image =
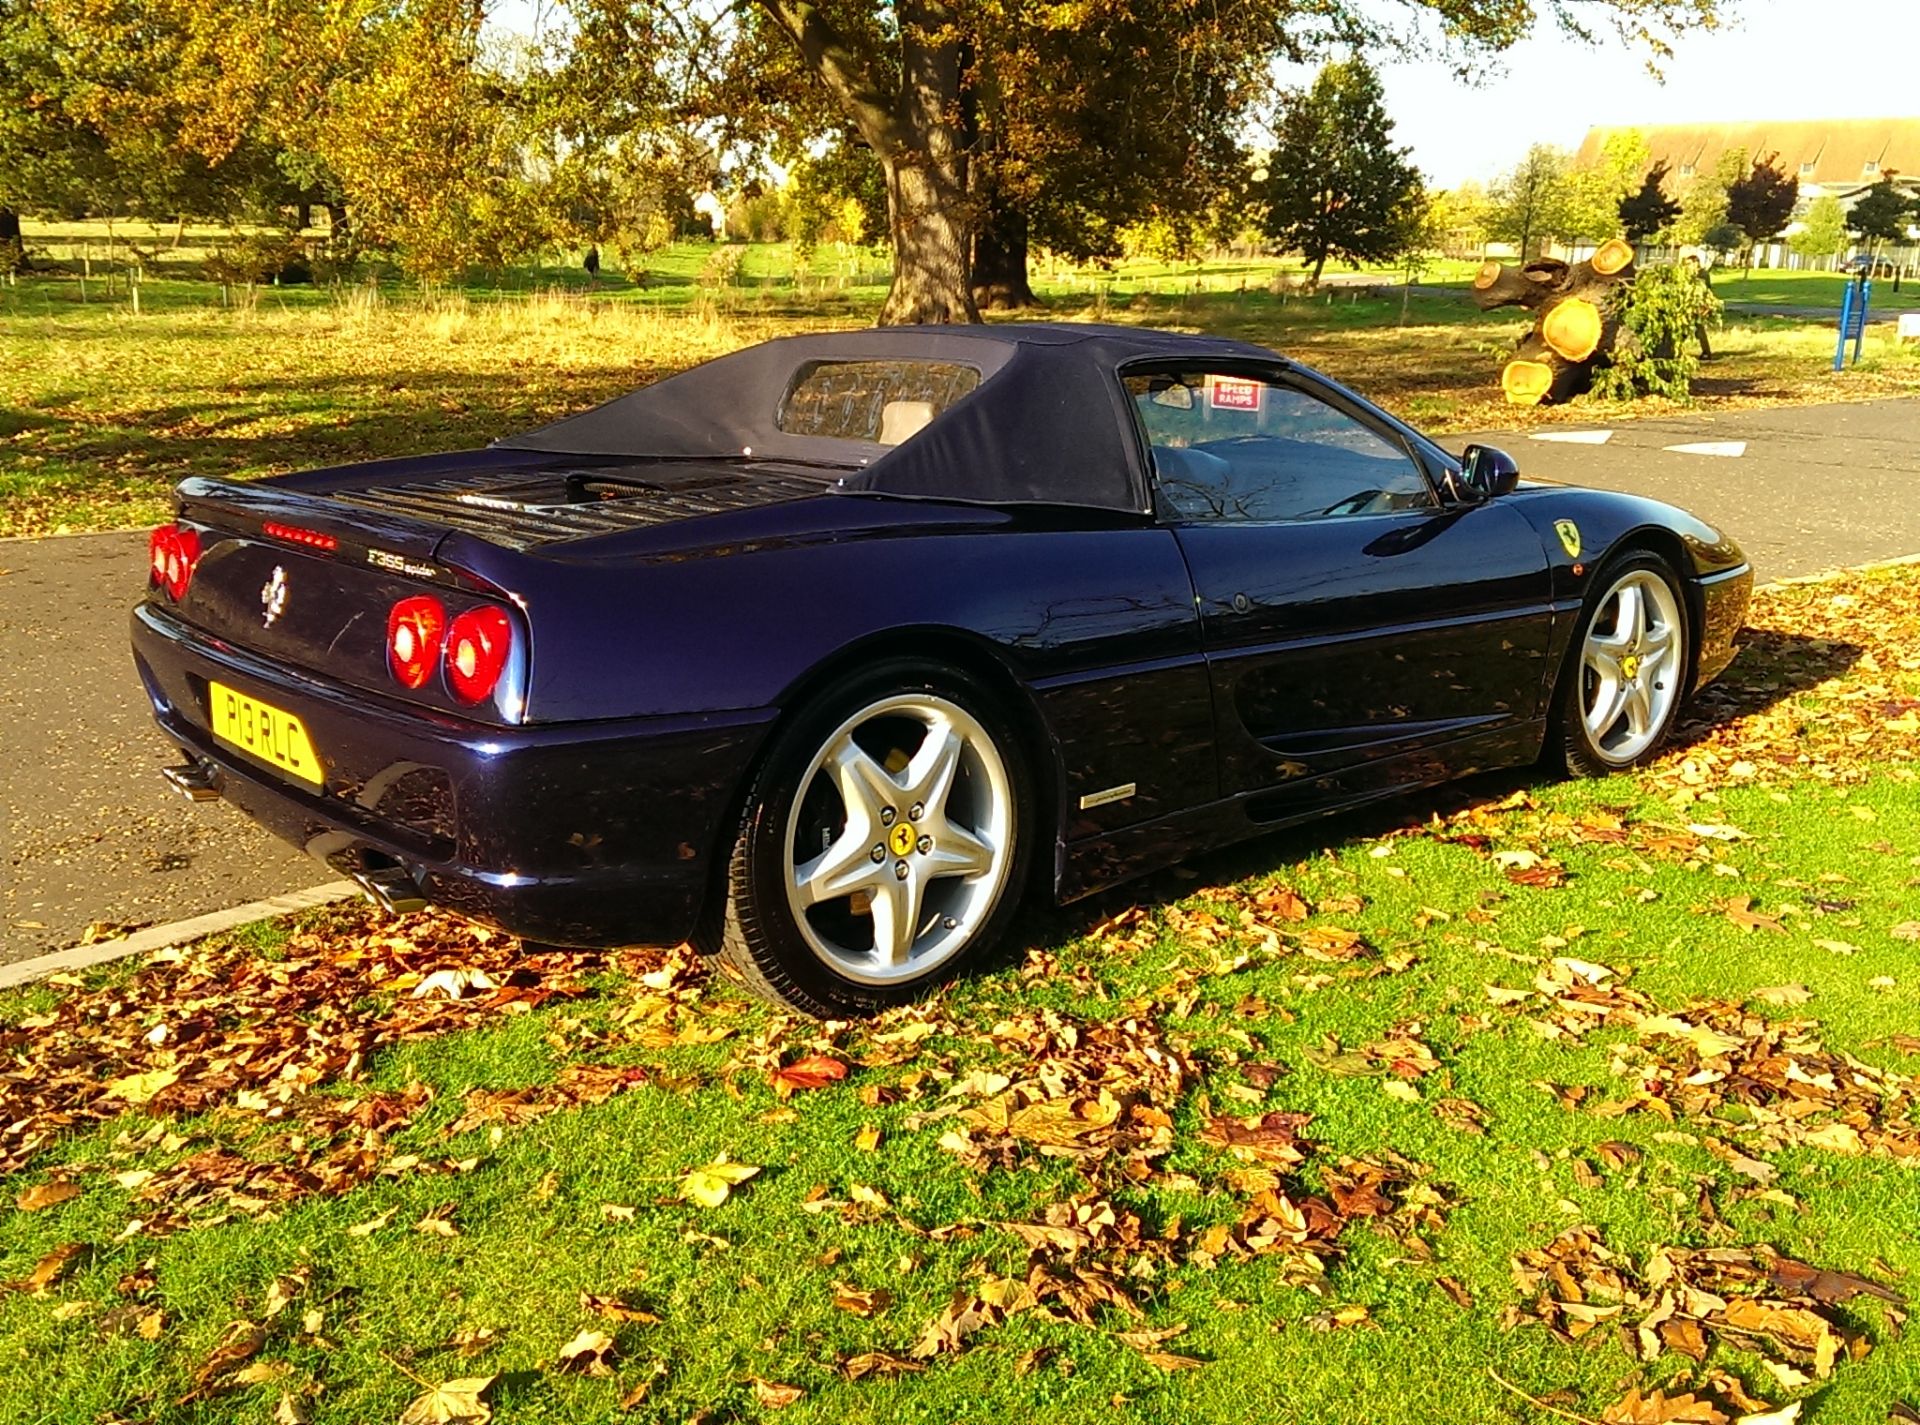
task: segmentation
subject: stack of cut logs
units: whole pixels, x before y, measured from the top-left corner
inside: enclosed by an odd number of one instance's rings
[[[1492,260],[1483,263],[1473,281],[1474,301],[1484,310],[1515,304],[1537,312],[1536,323],[1502,371],[1501,384],[1509,403],[1536,404],[1565,401],[1590,389],[1594,361],[1611,347],[1616,325],[1608,314],[1608,289],[1631,280],[1635,250],[1626,242],[1613,238],[1600,246],[1589,259],[1572,264],[1556,259],[1539,259],[1514,268]]]

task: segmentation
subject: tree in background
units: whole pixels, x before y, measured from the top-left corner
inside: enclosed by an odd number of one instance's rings
[[[1564,150],[1545,144],[1534,144],[1520,163],[1497,181],[1491,190],[1487,226],[1494,239],[1515,244],[1523,263],[1535,255],[1535,245],[1557,235],[1566,222],[1569,194],[1569,158]]]
[[[1908,227],[1915,217],[1914,202],[1901,193],[1894,183],[1895,174],[1889,171],[1856,200],[1846,215],[1846,226],[1869,246],[1869,253],[1877,255],[1883,244],[1899,243],[1906,237]]]
[[[1906,241],[1910,225],[1920,218],[1920,199],[1909,198],[1896,188],[1894,171],[1888,170],[1865,194],[1857,199],[1847,214],[1847,226],[1867,244],[1870,261],[1878,256],[1885,245]],[[1893,290],[1900,291],[1900,272],[1895,268]]]
[[[1266,204],[1265,231],[1311,263],[1311,281],[1317,285],[1329,256],[1355,264],[1392,259],[1405,252],[1421,214],[1422,178],[1408,159],[1409,149],[1394,146],[1377,74],[1358,56],[1324,66],[1310,88],[1285,95],[1275,129],[1276,143],[1257,191]]]
[[[1787,238],[1790,249],[1805,259],[1836,258],[1845,246],[1847,239],[1846,214],[1838,199],[1830,195],[1824,195],[1814,200],[1803,220],[1803,229]]]
[[[1489,202],[1485,188],[1477,182],[1467,181],[1457,188],[1433,194],[1435,220],[1442,226],[1441,248],[1445,255],[1456,258],[1477,257],[1482,254],[1487,237]]]
[[[1661,236],[1666,241],[1677,246],[1701,245],[1707,233],[1728,220],[1728,192],[1732,183],[1746,172],[1747,156],[1744,148],[1728,149],[1719,159],[1712,173],[1696,176],[1681,194],[1681,210],[1678,217]]]
[[[1616,206],[1616,212],[1627,239],[1637,245],[1647,242],[1657,233],[1670,226],[1680,213],[1680,204],[1665,194],[1664,185],[1669,165],[1662,159],[1648,169],[1637,190],[1621,198]]]
[[[1798,182],[1780,167],[1777,152],[1761,158],[1728,185],[1726,221],[1741,232],[1749,243],[1746,273],[1750,274],[1758,247],[1778,236],[1791,219],[1798,197]]]
[[[411,0],[376,29],[377,59],[358,75],[330,86],[317,126],[317,144],[353,201],[355,237],[361,243],[390,247],[413,275],[431,279],[457,278],[469,265],[498,269],[537,249],[551,232],[499,79],[480,62],[482,7],[478,0]]]
[[[1621,227],[1621,205],[1635,190],[1648,163],[1649,151],[1644,135],[1637,129],[1622,129],[1608,135],[1597,162],[1571,170],[1567,178],[1567,192],[1560,231],[1554,235],[1565,240],[1596,243],[1618,234]]]

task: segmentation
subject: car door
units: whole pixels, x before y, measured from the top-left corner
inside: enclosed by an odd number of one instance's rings
[[[1469,504],[1443,502],[1410,439],[1390,420],[1334,388],[1289,370],[1225,364],[1212,368],[1129,368],[1123,378],[1152,458],[1159,515],[1176,533],[1194,585],[1214,701],[1223,793],[1275,793],[1275,814],[1362,794],[1369,788],[1460,771],[1505,738],[1523,747],[1541,710],[1552,617],[1547,555],[1529,523],[1498,500]]]

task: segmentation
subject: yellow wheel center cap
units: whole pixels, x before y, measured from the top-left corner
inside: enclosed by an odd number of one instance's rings
[[[893,826],[889,835],[889,846],[896,856],[903,857],[913,850],[917,839],[915,828],[909,823],[902,821]]]
[[[1628,655],[1621,660],[1621,671],[1624,678],[1631,680],[1636,677],[1639,669],[1639,659],[1633,655]]]

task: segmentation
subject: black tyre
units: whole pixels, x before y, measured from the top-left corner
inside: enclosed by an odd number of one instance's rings
[[[808,706],[779,732],[747,795],[730,862],[717,954],[756,992],[795,1011],[826,1018],[860,1017],[908,1000],[992,951],[1016,912],[1035,840],[1031,769],[1014,725],[986,688],[959,671],[906,660],[891,660],[847,679]]]
[[[1604,777],[1643,764],[1657,754],[1679,714],[1690,664],[1690,635],[1680,583],[1668,562],[1653,553],[1633,552],[1610,563],[1595,580],[1596,594],[1583,613],[1556,694],[1551,751],[1572,776]]]

